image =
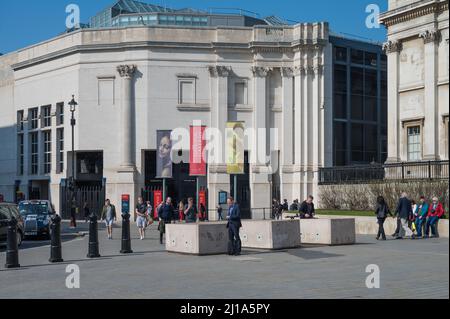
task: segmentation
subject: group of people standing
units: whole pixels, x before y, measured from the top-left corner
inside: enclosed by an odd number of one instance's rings
[[[430,238],[430,228],[431,230],[431,237],[439,238],[438,227],[438,220],[444,217],[445,212],[442,204],[437,197],[433,197],[430,203],[428,202],[425,196],[421,196],[418,204],[413,200],[409,200],[407,193],[403,192],[401,195],[394,214],[392,214],[384,198],[380,195],[377,199],[377,204],[375,212],[379,228],[376,239],[386,240],[386,236],[384,228],[384,222],[388,216],[395,217],[397,218],[397,226],[395,232],[391,235],[396,239],[402,239],[406,236],[412,239],[419,238]]]
[[[140,240],[144,240],[147,227],[154,223],[154,216],[159,220],[158,229],[160,233],[160,243],[163,244],[163,237],[165,233],[165,225],[176,221],[190,223],[194,223],[198,221],[207,221],[206,207],[202,203],[198,211],[193,198],[188,198],[186,205],[181,200],[176,208],[172,205],[172,197],[168,197],[165,202],[163,202],[156,207],[157,213],[153,215],[153,207],[149,201],[145,202],[142,197],[139,197],[135,208],[134,217],[139,234]],[[111,203],[109,199],[107,199],[101,213],[101,221],[105,223],[107,229],[108,239],[112,239],[112,235],[113,225],[117,220],[116,208]]]
[[[272,219],[278,220],[282,218],[282,213],[290,211],[291,212],[297,212],[297,217],[304,219],[314,218],[315,216],[314,197],[311,195],[309,195],[306,200],[304,200],[300,205],[298,199],[295,199],[289,207],[287,199],[284,199],[283,203],[280,203],[277,199],[273,199],[272,208]]]

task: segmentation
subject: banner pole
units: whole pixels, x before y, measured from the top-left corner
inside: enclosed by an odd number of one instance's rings
[[[200,192],[199,183],[199,178],[200,177],[196,176],[196,203],[198,211],[200,209],[199,196],[199,190]]]
[[[162,199],[164,203],[166,200],[166,178],[163,178],[163,197]]]
[[[234,188],[233,197],[236,202],[237,200],[237,176],[235,173],[234,178]]]

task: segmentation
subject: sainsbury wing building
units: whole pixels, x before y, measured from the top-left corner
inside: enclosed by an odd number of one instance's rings
[[[70,180],[73,170],[78,203],[89,201],[97,208],[106,197],[118,206],[123,194],[131,194],[131,208],[139,195],[154,202],[155,192],[162,189],[163,183],[157,166],[162,132],[183,128],[187,130],[195,123],[220,131],[224,141],[227,122],[238,122],[253,134],[246,134],[241,155],[244,160],[243,173],[234,178],[227,170],[226,159],[208,161],[206,175],[197,178],[189,174],[190,145],[173,150],[178,160],[171,166],[171,178],[165,180],[165,193],[178,201],[196,196],[201,190],[212,220],[216,217],[212,212],[220,202],[219,194],[236,194],[245,218],[261,218],[274,197],[290,201],[318,194],[318,175],[322,168],[375,162],[382,163],[386,160],[386,58],[379,44],[338,35],[330,31],[328,23],[290,23],[274,16],[265,18],[246,11],[222,12],[167,8],[128,0],[121,0],[92,18],[89,23],[51,39],[0,57],[0,164],[0,192],[8,202],[31,198],[50,199],[62,214],[67,214],[68,192],[72,191]],[[78,104],[73,112],[76,122],[72,136],[70,102],[73,94]],[[267,155],[268,161],[252,160],[259,152]],[[226,146],[223,141],[217,154],[225,152]]]

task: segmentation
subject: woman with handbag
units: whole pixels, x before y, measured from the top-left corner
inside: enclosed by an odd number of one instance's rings
[[[384,227],[384,223],[388,215],[393,216],[389,209],[389,208],[385,200],[382,196],[378,196],[377,200],[377,204],[376,208],[375,213],[377,217],[377,222],[379,226],[378,232],[377,235],[376,240],[380,239],[381,236],[382,240],[386,240],[386,237]]]

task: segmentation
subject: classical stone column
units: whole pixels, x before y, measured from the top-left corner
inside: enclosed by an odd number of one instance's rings
[[[400,153],[399,155],[400,142],[399,135],[400,137],[399,112],[399,95],[398,91],[399,87],[399,53],[402,49],[402,44],[398,41],[388,41],[383,46],[388,58],[388,135],[388,154],[387,163],[394,163],[400,161]]]
[[[295,102],[294,108],[295,112],[294,125],[294,162],[296,166],[300,166],[303,164],[302,155],[303,143],[302,138],[303,132],[302,127],[303,92],[303,79],[306,73],[305,67],[301,66],[297,66],[294,68],[295,82],[295,86],[294,90]]]
[[[218,197],[219,191],[225,191],[230,193],[230,178],[227,174],[225,160],[225,146],[226,141],[225,130],[228,119],[228,77],[230,76],[232,69],[228,66],[208,66],[208,71],[210,76],[211,116],[211,129],[217,129],[221,134],[222,141],[220,141],[221,149],[215,151],[214,159],[210,158],[213,162],[208,165],[209,172],[208,177],[209,198],[208,199],[209,211],[214,212],[218,203]],[[210,214],[210,220],[217,220],[217,214]],[[219,138],[216,134],[215,139]]]
[[[439,158],[438,146],[439,140],[438,128],[439,128],[437,92],[438,62],[438,42],[440,38],[440,34],[438,30],[427,30],[418,36],[424,40],[424,77],[425,83],[424,94],[425,116],[423,137],[423,141],[427,141],[423,145],[423,160],[438,160]]]
[[[313,144],[312,155],[312,162],[309,168],[309,176],[313,179],[308,181],[308,183],[312,183],[309,193],[315,197],[318,197],[318,173],[319,169],[322,165],[322,152],[323,146],[321,130],[323,124],[321,120],[321,95],[322,97],[321,88],[321,80],[323,72],[323,67],[321,58],[318,58],[314,63],[313,69],[314,75],[312,86],[312,123],[311,127],[312,139],[311,143]]]
[[[280,188],[281,197],[288,199],[289,203],[293,200],[292,185],[293,181],[292,176],[292,167],[294,163],[293,153],[294,147],[293,141],[294,131],[293,120],[294,122],[293,99],[293,83],[294,69],[290,67],[281,67],[282,83],[282,142],[280,170],[280,177],[281,179]],[[285,171],[289,171],[289,173]]]
[[[122,78],[122,98],[121,121],[121,147],[122,151],[121,162],[121,167],[134,168],[135,164],[134,162],[133,149],[134,144],[132,131],[133,127],[132,110],[132,81],[135,73],[137,69],[136,65],[121,65],[116,68]]]
[[[254,87],[254,102],[253,123],[254,133],[251,152],[251,195],[251,206],[254,208],[268,208],[271,204],[271,189],[269,181],[269,170],[267,165],[261,155],[267,153],[267,147],[266,134],[262,134],[262,130],[266,132],[268,128],[267,121],[267,76],[274,70],[269,67],[264,67],[254,66],[252,68]],[[253,215],[255,219],[259,219],[258,213],[263,213],[255,210]]]
[[[120,146],[121,152],[120,165],[117,170],[117,174],[109,179],[106,186],[106,195],[116,207],[120,207],[121,195],[130,195],[130,200],[131,214],[139,193],[138,185],[136,183],[136,166],[134,158],[135,144],[133,130],[134,130],[133,97],[133,78],[137,69],[136,65],[119,65],[117,70],[122,79],[121,111],[120,118],[121,122],[120,129],[120,137],[121,135]],[[121,219],[121,214],[118,210],[118,219]]]

